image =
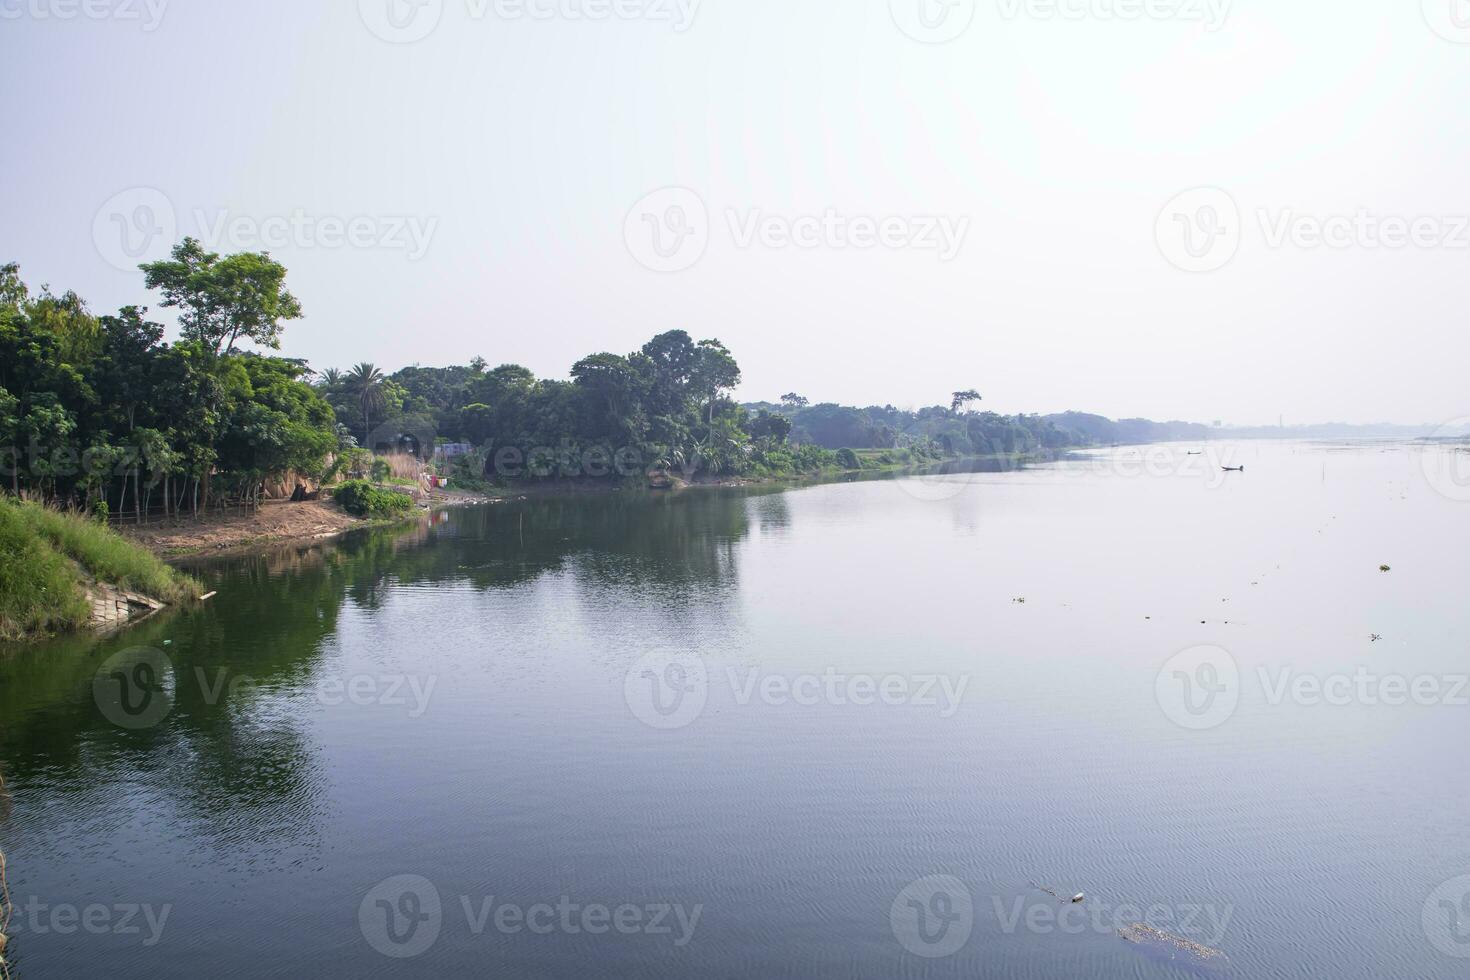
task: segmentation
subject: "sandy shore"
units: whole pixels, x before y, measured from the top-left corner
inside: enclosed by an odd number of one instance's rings
[[[228,551],[257,545],[293,540],[312,540],[332,537],[357,527],[371,526],[370,522],[352,516],[330,503],[314,501],[294,503],[272,501],[264,503],[253,513],[244,511],[209,517],[198,521],[188,519],[141,526],[122,525],[117,529],[125,536],[163,557],[179,557]]]

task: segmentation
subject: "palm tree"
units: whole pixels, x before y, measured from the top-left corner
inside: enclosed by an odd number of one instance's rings
[[[331,388],[340,384],[343,379],[343,374],[339,369],[333,368],[327,368],[319,374],[320,381],[322,387]]]
[[[372,452],[370,419],[373,411],[381,410],[385,405],[382,387],[385,377],[382,372],[371,363],[364,362],[356,365],[348,372],[345,378],[348,388],[357,398],[363,414],[364,432],[364,447]]]

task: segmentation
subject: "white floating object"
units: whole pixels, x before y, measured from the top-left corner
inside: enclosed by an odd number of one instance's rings
[[[1083,902],[1085,898],[1085,894],[1080,892],[1071,898],[1071,903],[1075,904]]]

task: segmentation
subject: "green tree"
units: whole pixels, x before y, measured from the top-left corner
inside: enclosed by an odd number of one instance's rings
[[[21,451],[19,446],[21,421],[19,401],[4,388],[0,386],[0,453],[4,453],[3,463],[9,469],[12,482],[12,492],[19,494],[19,475],[21,467]]]
[[[246,339],[269,349],[279,349],[283,321],[300,318],[303,312],[297,299],[284,288],[286,269],[267,254],[243,252],[221,258],[217,253],[207,252],[194,238],[186,238],[172,250],[170,259],[141,265],[147,288],[160,290],[164,298],[163,306],[180,309],[180,324],[184,338],[197,341],[215,356],[231,354],[239,340]]]
[[[352,394],[360,410],[363,423],[364,447],[370,451],[375,447],[368,444],[371,436],[371,417],[374,412],[381,412],[387,404],[383,389],[385,376],[374,364],[363,362],[354,366],[347,374],[345,381],[346,387]]]

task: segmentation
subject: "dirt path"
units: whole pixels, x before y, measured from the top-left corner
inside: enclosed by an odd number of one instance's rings
[[[193,521],[188,519],[139,527],[123,525],[117,529],[124,535],[164,557],[214,553],[282,540],[310,540],[334,536],[355,527],[366,526],[368,522],[355,518],[329,503],[310,501],[300,503],[266,502],[254,513],[240,512]]]

